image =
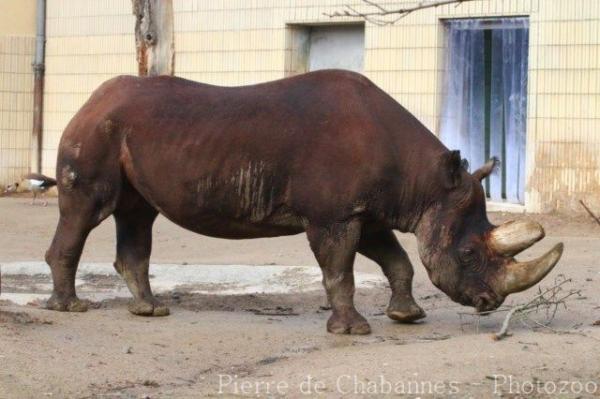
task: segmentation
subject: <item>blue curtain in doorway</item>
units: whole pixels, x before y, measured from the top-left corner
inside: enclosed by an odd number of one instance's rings
[[[447,61],[444,100],[441,123],[440,137],[447,147],[451,149],[460,149],[462,156],[466,158],[471,165],[481,165],[485,160],[485,149],[484,113],[484,31],[475,28],[478,24],[478,20],[456,20],[448,23],[448,34]]]
[[[451,20],[446,22],[447,50],[443,99],[440,129],[440,137],[449,149],[458,149],[474,168],[479,167],[491,156],[496,156],[503,162],[499,173],[493,175],[485,185],[491,200],[524,203],[525,169],[525,153],[527,90],[528,23],[527,18],[503,18],[498,19],[469,19]]]

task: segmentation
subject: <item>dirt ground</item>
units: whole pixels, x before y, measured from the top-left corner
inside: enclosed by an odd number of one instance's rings
[[[216,286],[214,293],[164,292],[160,298],[170,305],[172,315],[162,318],[146,318],[130,315],[125,298],[103,300],[97,308],[81,314],[52,312],[35,305],[21,306],[0,300],[0,398],[103,398],[298,397],[321,395],[325,397],[380,397],[384,396],[431,397],[600,397],[600,325],[600,280],[600,226],[586,218],[569,219],[557,216],[528,215],[544,224],[548,237],[520,257],[524,260],[542,253],[559,240],[565,243],[565,253],[558,267],[541,284],[548,287],[560,273],[573,280],[569,288],[581,289],[581,295],[567,303],[567,309],[559,309],[548,329],[531,321],[515,322],[511,329],[513,335],[501,341],[491,340],[491,334],[500,328],[504,313],[482,318],[458,315],[472,310],[453,303],[432,285],[418,259],[414,236],[398,235],[415,266],[414,295],[429,316],[422,322],[408,325],[392,322],[383,314],[390,293],[383,283],[357,290],[356,306],[371,323],[373,333],[367,336],[339,336],[326,333],[325,324],[328,317],[323,289],[281,294],[248,293],[241,295],[223,295]],[[156,222],[152,263],[223,265],[288,265],[317,267],[304,236],[238,241],[212,239],[190,233],[161,218]],[[0,198],[0,265],[21,261],[41,261],[53,234],[58,214],[55,198],[47,207],[29,205],[27,198]],[[108,219],[89,236],[82,262],[111,262],[114,257],[114,223]],[[355,270],[381,278],[381,273],[376,265],[359,255]],[[535,295],[537,287],[509,298],[508,304],[526,301]],[[492,214],[493,222],[521,216]],[[543,312],[534,318],[543,322],[547,318]]]

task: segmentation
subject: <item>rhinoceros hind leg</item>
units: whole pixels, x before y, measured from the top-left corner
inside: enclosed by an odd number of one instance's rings
[[[78,199],[79,205],[74,207],[71,202],[72,198],[65,194],[61,199],[61,214],[51,246],[46,252],[45,259],[51,269],[53,284],[53,292],[45,307],[50,310],[77,312],[86,312],[90,301],[81,300],[77,297],[75,287],[75,278],[81,254],[87,237],[90,231],[101,222],[102,218],[98,216],[98,211],[95,207],[85,203]]]
[[[332,314],[327,323],[327,330],[332,333],[343,334],[369,334],[371,330],[369,325],[365,318],[359,314],[354,306],[353,299],[355,289],[354,285],[353,264],[360,234],[360,222],[352,221],[345,224],[338,224],[334,226],[322,227],[308,226],[307,235],[312,249],[323,273],[323,282],[329,302],[332,308]]]
[[[162,304],[153,296],[149,281],[149,261],[152,243],[152,226],[157,215],[156,211],[137,194],[125,193],[124,199],[119,205],[114,213],[117,231],[117,254],[114,266],[117,271],[124,279],[134,298],[127,308],[133,314],[145,316],[165,316],[169,314],[169,308]]]
[[[412,322],[424,318],[426,315],[424,311],[415,301],[412,294],[412,281],[414,273],[412,265],[406,253],[398,241],[393,232],[389,230],[383,231],[363,231],[361,237],[358,249],[358,252],[379,264],[388,279],[392,291],[392,295],[386,313],[389,318],[401,322]]]

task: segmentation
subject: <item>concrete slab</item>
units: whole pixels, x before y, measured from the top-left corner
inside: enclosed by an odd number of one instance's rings
[[[322,289],[320,269],[312,266],[265,266],[243,265],[210,265],[152,264],[150,268],[150,279],[153,290],[157,293],[180,290],[191,293],[225,295],[238,295],[255,293],[270,294],[295,293]],[[0,268],[3,280],[0,300],[6,300],[22,305],[32,302],[47,300],[52,290],[52,281],[49,268],[46,263],[37,261],[29,262],[8,262],[0,263]],[[77,290],[81,297],[96,301],[121,297],[131,297],[124,282],[110,263],[83,263],[79,266],[76,282]],[[360,272],[355,274],[357,287],[372,287],[385,284],[384,276]]]

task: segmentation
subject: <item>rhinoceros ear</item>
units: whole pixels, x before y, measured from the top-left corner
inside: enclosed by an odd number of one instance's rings
[[[489,161],[480,168],[474,172],[473,171],[473,176],[476,178],[481,181],[486,178],[496,170],[497,170],[500,164],[500,160],[496,157],[492,157]]]
[[[447,189],[452,189],[458,187],[461,183],[462,175],[462,171],[468,167],[468,161],[461,159],[460,151],[456,150],[442,154],[441,165],[443,170],[444,182]]]

